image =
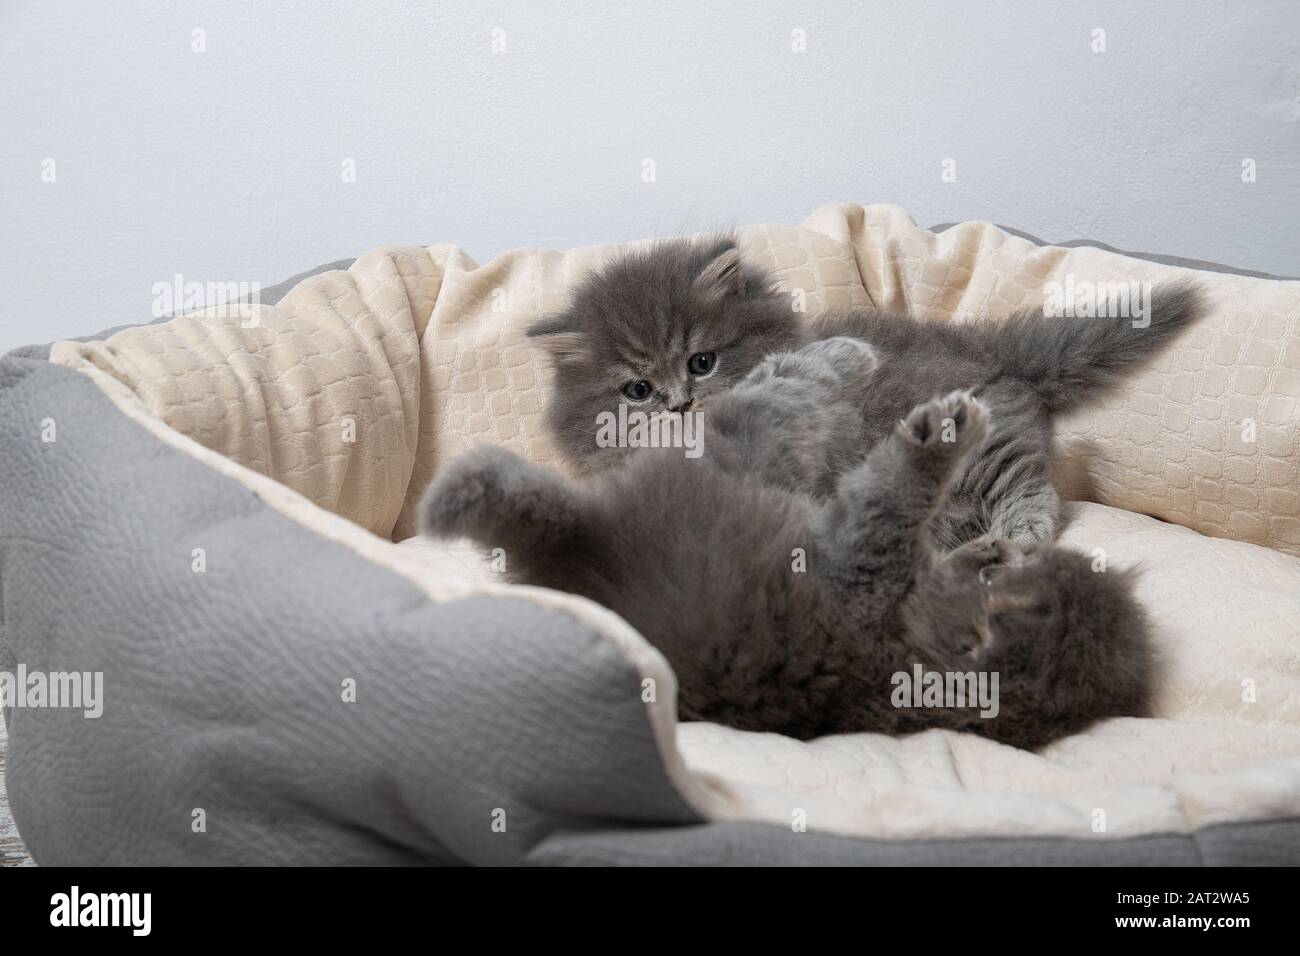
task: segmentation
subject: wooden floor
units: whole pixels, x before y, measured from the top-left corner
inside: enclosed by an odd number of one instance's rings
[[[9,810],[4,774],[7,737],[3,720],[0,720],[0,866],[34,866],[34,863],[28,855],[19,837]]]

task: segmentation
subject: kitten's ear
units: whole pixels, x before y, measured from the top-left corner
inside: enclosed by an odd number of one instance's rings
[[[737,248],[731,247],[722,252],[708,263],[701,271],[694,282],[695,288],[707,298],[717,300],[728,297],[739,296],[743,290],[743,278],[740,253]]]
[[[570,315],[562,313],[543,317],[529,328],[526,333],[527,337],[539,339],[541,345],[545,346],[557,361],[578,356],[582,350],[582,335],[572,324]]]

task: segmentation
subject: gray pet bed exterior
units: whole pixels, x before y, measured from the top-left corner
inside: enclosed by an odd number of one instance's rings
[[[45,865],[126,864],[1279,864],[1300,860],[1300,821],[1214,826],[1194,833],[1109,841],[1024,839],[879,842],[803,833],[765,824],[705,821],[683,800],[667,776],[636,692],[640,675],[607,642],[559,612],[500,597],[434,604],[407,581],[288,520],[241,485],[160,442],[122,413],[85,375],[47,362],[47,347],[12,351],[0,366],[0,667],[104,672],[106,704],[98,720],[67,709],[8,709],[8,792],[21,834],[35,859]],[[174,565],[188,563],[195,528],[224,556],[202,575],[174,575]],[[339,700],[337,674],[356,678],[357,702]],[[60,423],[57,443],[39,440],[47,417]],[[302,275],[262,296],[271,303]],[[199,809],[207,828],[194,830]]]

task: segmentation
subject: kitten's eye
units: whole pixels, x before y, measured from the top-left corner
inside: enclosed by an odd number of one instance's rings
[[[699,376],[706,376],[714,370],[716,362],[716,353],[712,352],[703,352],[692,355],[688,361],[688,370],[692,375]]]
[[[651,394],[653,389],[650,383],[644,380],[638,380],[627,383],[622,389],[623,393],[630,399],[638,402],[646,400]]]

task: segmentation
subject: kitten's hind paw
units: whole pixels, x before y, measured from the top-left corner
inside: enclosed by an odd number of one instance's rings
[[[553,564],[559,554],[583,547],[592,547],[600,529],[594,524],[586,498],[562,475],[531,463],[499,446],[481,446],[465,453],[446,466],[426,491],[419,510],[420,528],[424,534],[439,538],[468,537],[487,547],[505,549],[517,559],[514,567],[536,578],[548,562]]]
[[[530,466],[515,454],[497,446],[483,446],[468,451],[445,466],[425,492],[419,508],[419,523],[422,534],[434,537],[475,537],[478,530],[502,510],[508,496],[513,476]]]
[[[983,442],[989,431],[989,417],[986,407],[972,396],[971,391],[956,391],[917,406],[900,422],[897,431],[904,441],[913,446],[953,455],[963,455]]]
[[[990,535],[984,535],[957,548],[948,554],[944,560],[959,573],[980,574],[988,567],[1017,564],[1023,559],[1023,552],[1014,541]]]

